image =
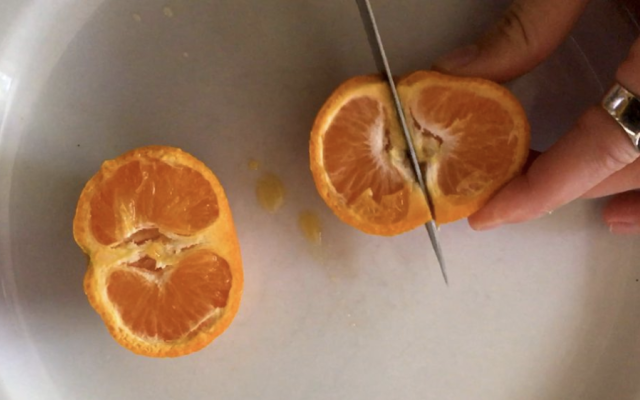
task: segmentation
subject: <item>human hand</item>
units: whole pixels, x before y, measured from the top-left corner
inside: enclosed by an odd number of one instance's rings
[[[640,188],[640,154],[631,143],[627,135],[612,117],[598,105],[588,109],[571,129],[548,150],[537,158],[524,174],[514,179],[480,210],[469,218],[470,226],[477,230],[491,229],[506,224],[528,221],[546,214],[580,197],[598,197],[617,194],[604,209],[603,218],[613,233],[640,234],[640,192],[635,190]],[[515,0],[501,21],[475,44],[459,49],[440,59],[434,65],[434,69],[455,75],[476,76],[502,82],[510,80],[528,72],[549,56],[566,37],[584,9],[589,0]],[[617,70],[616,80],[633,93],[640,94],[640,39],[634,43],[626,59]]]

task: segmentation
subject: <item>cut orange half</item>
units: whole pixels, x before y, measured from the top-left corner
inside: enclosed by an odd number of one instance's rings
[[[243,284],[243,275],[240,250],[231,213],[224,190],[215,176],[201,161],[176,148],[155,146],[136,149],[103,164],[101,169],[86,185],[78,202],[73,228],[75,240],[89,258],[89,266],[85,276],[84,289],[91,305],[99,313],[111,334],[121,345],[138,354],[157,357],[180,356],[202,349],[229,326],[239,307]]]
[[[398,81],[397,86],[418,158],[426,175],[426,183],[432,197],[436,223],[442,224],[468,217],[484,205],[495,192],[520,172],[527,158],[530,139],[530,130],[526,115],[517,99],[506,89],[496,83],[476,78],[453,77],[434,72],[418,71]],[[350,79],[337,88],[324,105],[315,120],[310,139],[310,164],[315,183],[322,198],[339,218],[350,225],[367,233],[382,235],[395,235],[412,229],[432,219],[427,203],[416,181],[409,162],[406,143],[396,116],[388,86],[380,76],[364,76]]]

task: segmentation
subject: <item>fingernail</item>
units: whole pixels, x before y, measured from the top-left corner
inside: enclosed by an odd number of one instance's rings
[[[438,59],[434,64],[434,68],[435,68],[447,71],[451,71],[465,66],[471,63],[476,58],[479,53],[479,46],[475,45],[468,45],[457,49]]]
[[[629,234],[640,234],[640,224],[636,223],[622,222],[614,222],[609,225],[610,232],[614,234],[624,235]]]
[[[485,231],[494,229],[499,227],[503,224],[502,223],[498,221],[476,221],[470,220],[469,223],[472,229],[478,231]]]

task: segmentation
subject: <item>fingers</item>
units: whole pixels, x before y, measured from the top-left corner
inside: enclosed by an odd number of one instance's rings
[[[559,207],[580,196],[612,174],[634,161],[638,157],[638,153],[631,144],[627,136],[617,124],[605,111],[598,107],[594,107],[585,113],[576,126],[564,136],[546,152],[539,156],[525,174],[515,179],[497,194],[485,207],[469,218],[472,228],[479,230],[490,229],[506,223],[522,222],[538,217]]]
[[[536,218],[581,196],[608,178],[637,160],[640,154],[630,141],[627,135],[612,117],[599,106],[594,106],[583,115],[575,126],[547,151],[538,157],[524,175],[515,179],[504,188],[486,205],[469,219],[471,227],[478,230],[490,229],[508,223],[521,222]],[[618,70],[616,77],[618,81],[634,93],[640,93],[640,39],[631,49],[628,57]]]
[[[475,76],[498,81],[508,81],[532,69],[553,52],[566,37],[587,4],[589,0],[515,0],[509,8],[500,22],[475,44],[458,49],[436,61],[434,69],[447,73],[466,76]]]
[[[582,196],[588,198],[602,197],[637,189],[640,189],[640,160],[636,160],[636,161],[610,176]]]
[[[609,226],[612,233],[621,234],[640,234],[640,192],[628,192],[616,196],[606,207],[603,213],[604,222]]]
[[[583,197],[589,198],[606,196],[640,188],[640,160],[637,160],[609,177],[587,192]],[[627,58],[620,66],[616,77],[619,83],[633,92],[637,95],[640,95],[640,68],[640,39],[633,44],[630,50]]]

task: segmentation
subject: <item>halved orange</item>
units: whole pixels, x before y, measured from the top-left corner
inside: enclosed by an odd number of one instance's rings
[[[90,259],[84,282],[84,289],[91,305],[99,313],[111,334],[121,345],[138,354],[157,357],[180,356],[202,349],[229,326],[239,308],[243,285],[243,274],[240,250],[231,213],[225,193],[217,178],[202,162],[177,148],[154,146],[136,149],[103,164],[99,172],[88,181],[79,199],[73,226],[75,240]]]
[[[418,71],[398,81],[397,86],[410,132],[424,173],[426,168],[426,183],[432,197],[436,223],[442,224],[468,217],[486,203],[494,193],[520,172],[526,160],[530,141],[530,130],[526,115],[517,99],[504,87],[484,79],[455,77],[429,71]],[[406,144],[396,116],[388,86],[380,76],[363,76],[350,79],[338,87],[325,103],[318,114],[312,129],[310,143],[310,165],[316,186],[322,198],[339,218],[350,225],[367,233],[382,235],[394,235],[410,230],[431,220],[429,209],[410,166]]]

